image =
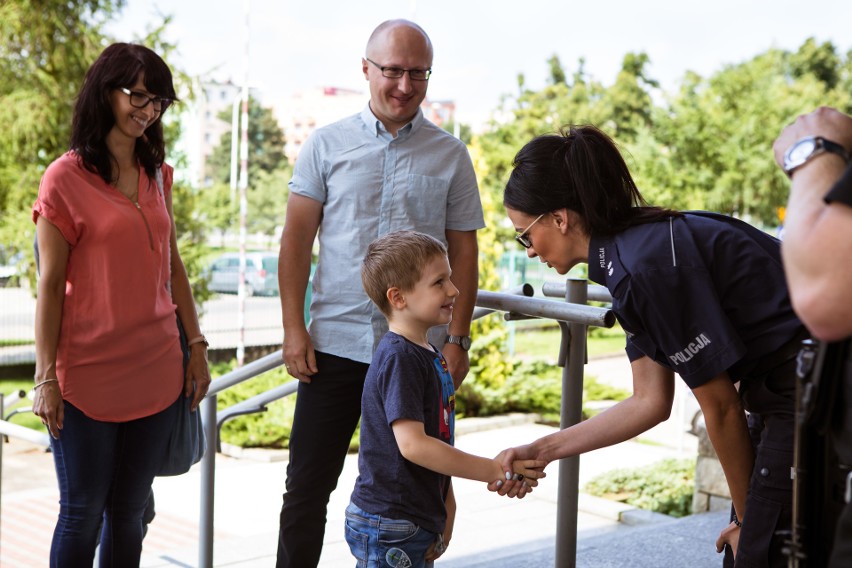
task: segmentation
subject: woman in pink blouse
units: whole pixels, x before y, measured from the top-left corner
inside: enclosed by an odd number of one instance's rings
[[[166,164],[161,117],[176,97],[170,70],[158,55],[143,46],[120,43],[108,46],[88,71],[74,108],[70,150],[51,164],[43,176],[33,211],[39,245],[39,281],[36,315],[36,362],[34,411],[49,428],[60,493],[60,511],[51,549],[51,566],[91,566],[102,521],[100,566],[139,566],[143,528],[142,516],[154,477],[163,461],[180,397],[191,396],[194,410],[210,386],[205,341],[200,329],[188,279],[178,251],[172,212],[172,168]],[[191,355],[184,371],[175,313],[186,329]]]

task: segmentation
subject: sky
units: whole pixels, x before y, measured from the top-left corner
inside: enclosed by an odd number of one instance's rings
[[[249,4],[249,49],[248,82],[269,105],[307,89],[330,86],[362,90],[368,99],[368,89],[359,66],[366,41],[375,26],[387,19],[404,17],[419,23],[431,37],[435,52],[428,94],[430,100],[455,100],[458,120],[478,128],[484,125],[504,95],[517,93],[517,75],[523,72],[528,88],[544,87],[548,73],[547,60],[556,53],[570,77],[583,57],[587,74],[606,85],[613,83],[625,53],[643,51],[650,56],[649,76],[659,81],[664,91],[673,91],[688,70],[707,76],[727,65],[742,62],[771,48],[795,50],[809,37],[832,42],[842,54],[852,49],[852,0],[839,0],[805,3],[800,0],[610,0],[300,0],[127,0],[125,9],[107,31],[118,39],[129,41],[139,37],[166,14],[174,16],[166,37],[177,43],[178,53],[169,61],[192,75],[204,75],[241,84],[245,77],[245,4]]]

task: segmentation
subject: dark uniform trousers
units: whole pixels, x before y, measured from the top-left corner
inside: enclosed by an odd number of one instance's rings
[[[842,403],[836,410],[838,419],[833,423],[832,433],[832,440],[840,466],[848,475],[852,475],[852,418],[852,340],[847,340],[846,353],[846,359],[843,366],[843,374],[840,389],[839,398]],[[852,567],[852,503],[846,502],[843,508],[835,530],[833,546],[829,564],[830,568],[847,568]],[[846,498],[850,497],[849,479],[847,480],[846,491]]]
[[[736,561],[736,568],[783,567],[788,564],[783,548],[792,523],[792,482],[790,474],[793,461],[795,414],[796,360],[793,353],[791,357],[759,375],[752,375],[741,382],[740,393],[745,408],[749,413],[748,420],[749,430],[755,450],[755,461],[746,502],[746,511],[739,539]],[[724,564],[726,568],[735,566],[730,547],[726,547]]]

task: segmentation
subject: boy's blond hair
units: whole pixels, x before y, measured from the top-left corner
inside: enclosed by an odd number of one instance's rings
[[[418,282],[427,263],[436,256],[447,255],[446,246],[440,241],[431,236],[415,231],[406,230],[389,233],[378,238],[369,245],[361,267],[361,278],[364,289],[369,297],[386,317],[390,317],[392,313],[391,305],[387,297],[387,290],[394,287],[404,291],[411,291]]]

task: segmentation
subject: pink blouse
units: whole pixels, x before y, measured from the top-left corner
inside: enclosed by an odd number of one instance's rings
[[[176,325],[175,307],[168,288],[170,279],[170,218],[156,182],[140,169],[137,208],[129,199],[79,163],[75,153],[69,152],[50,164],[41,181],[38,197],[33,207],[33,221],[41,216],[57,227],[70,246],[66,275],[66,287],[57,353],[56,370],[63,398],[93,419],[112,422],[127,421],[155,414],[172,404],[178,397],[183,385],[183,366]],[[171,192],[173,169],[163,165],[164,192]]]

